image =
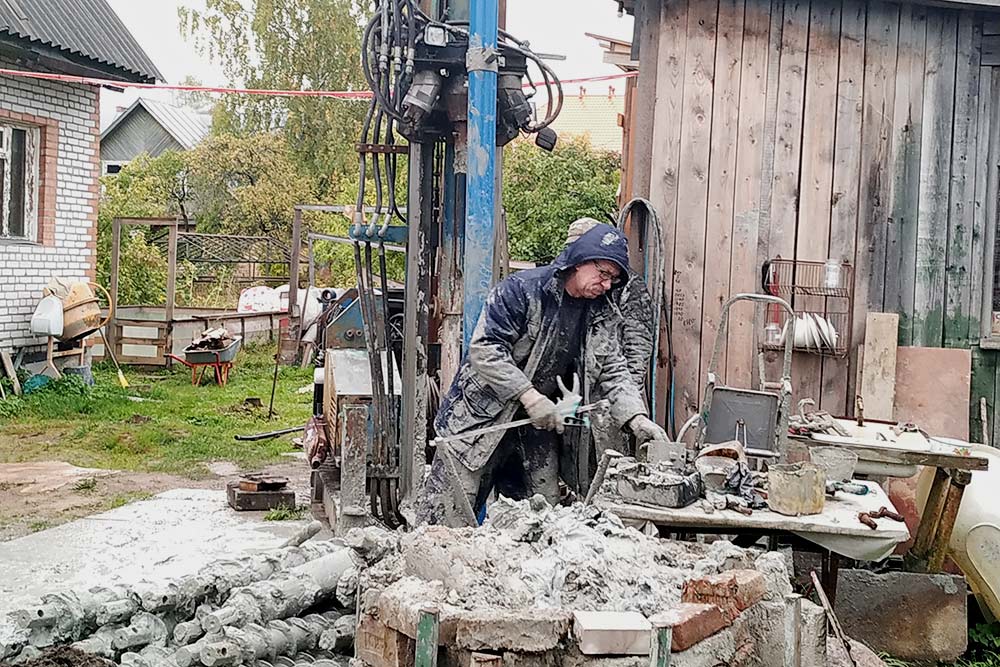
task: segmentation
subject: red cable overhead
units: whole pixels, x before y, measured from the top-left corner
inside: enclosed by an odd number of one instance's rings
[[[321,97],[356,100],[361,99],[370,99],[373,94],[369,91],[290,90],[261,89],[165,84],[153,84],[115,81],[97,78],[42,72],[31,72],[19,70],[0,68],[0,75],[16,76],[27,78],[118,88],[130,88],[228,94],[240,94],[282,97]],[[624,72],[616,74],[581,78],[560,81],[562,85],[629,78],[637,75],[639,72]]]

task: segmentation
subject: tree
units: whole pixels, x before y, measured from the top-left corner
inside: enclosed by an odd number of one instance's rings
[[[141,155],[122,167],[119,173],[103,177],[98,219],[98,233],[97,270],[99,283],[110,286],[110,264],[112,240],[112,223],[115,218],[138,217],[188,217],[191,203],[191,193],[185,173],[185,163],[183,153],[167,152],[155,158]],[[120,252],[119,287],[119,304],[159,304],[165,301],[166,259],[157,246],[151,244],[145,228],[123,228]]]
[[[231,82],[252,88],[306,90],[360,90],[366,88],[360,66],[361,19],[360,6],[353,0],[207,0],[204,12],[183,6],[179,10],[182,30],[202,52],[219,61]],[[282,128],[293,158],[313,179],[315,199],[335,201],[350,181],[356,178],[357,156],[354,150],[365,109],[364,102],[326,98],[294,98],[245,95],[232,95],[222,98],[215,118],[217,131],[248,135]]]
[[[544,152],[527,141],[515,141],[505,149],[503,202],[506,210],[510,249],[513,258],[539,262],[548,262],[561,252],[569,224],[579,217],[591,217],[601,221],[612,222],[615,216],[617,191],[620,177],[620,157],[615,153],[594,149],[585,138],[561,140],[553,153]]]
[[[311,181],[297,169],[279,131],[241,136],[226,134],[211,136],[186,155],[190,185],[194,191],[198,212],[198,226],[201,231],[213,233],[256,235],[272,235],[285,242],[289,235],[294,206],[311,200]]]

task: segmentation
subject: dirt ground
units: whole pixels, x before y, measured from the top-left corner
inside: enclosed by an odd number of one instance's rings
[[[243,472],[261,472],[288,477],[300,504],[308,504],[310,467],[304,460],[292,455],[286,461],[257,470],[241,471],[237,465],[227,461],[219,461],[206,464],[213,476],[195,480],[190,478],[158,473],[116,471],[82,468],[58,461],[0,464],[0,541],[6,541],[76,519],[101,512],[175,488],[200,488],[225,489],[226,482],[237,477]]]
[[[67,646],[56,646],[45,649],[40,656],[21,663],[23,667],[114,667],[114,662]]]

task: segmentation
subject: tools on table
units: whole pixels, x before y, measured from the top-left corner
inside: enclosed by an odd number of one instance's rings
[[[875,520],[881,518],[887,518],[899,522],[904,522],[904,517],[900,514],[883,506],[879,510],[872,512],[863,512],[858,514],[859,521],[873,530],[877,530],[878,526]]]

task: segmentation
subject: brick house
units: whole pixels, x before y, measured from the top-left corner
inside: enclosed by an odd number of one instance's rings
[[[29,319],[50,277],[95,280],[100,161],[99,86],[0,74],[0,348],[9,349],[39,344],[29,332]],[[0,0],[0,69],[86,76],[114,81],[151,83],[163,77],[105,0],[39,0],[27,3],[10,0]]]

